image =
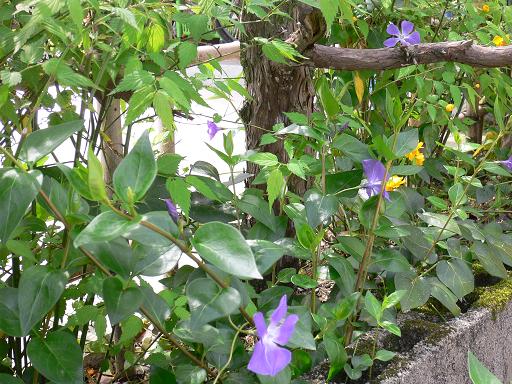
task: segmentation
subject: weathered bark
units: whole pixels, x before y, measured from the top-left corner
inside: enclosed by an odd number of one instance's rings
[[[309,59],[306,63],[318,68],[328,68],[344,70],[359,70],[364,69],[381,70],[390,69],[419,64],[429,64],[443,62],[456,62],[470,65],[476,67],[503,67],[512,65],[512,46],[496,47],[488,47],[475,44],[471,41],[457,41],[453,42],[430,43],[403,47],[373,49],[357,49],[330,47],[316,44],[304,53]]]
[[[266,58],[259,46],[254,45],[253,37],[278,38],[283,40],[292,39],[296,42],[299,49],[303,49],[312,44],[325,32],[321,17],[316,9],[302,5],[296,5],[292,3],[288,5],[292,19],[286,19],[276,16],[271,17],[268,22],[257,22],[255,15],[243,15],[243,21],[253,21],[246,24],[246,32],[240,43],[248,43],[247,49],[242,51],[241,60],[247,89],[253,99],[246,101],[241,113],[246,129],[246,145],[248,150],[258,148],[262,134],[271,132],[274,125],[278,123],[288,123],[284,112],[298,112],[310,115],[313,111],[315,91],[312,80],[312,69],[306,66],[292,66],[276,63]],[[287,162],[288,158],[283,146],[283,140],[263,146],[262,150],[276,154],[281,162]],[[307,187],[306,183],[299,179],[295,179],[290,187],[295,193],[302,194]],[[254,164],[248,163],[248,173],[257,174],[259,168]],[[296,33],[299,25],[303,29],[300,35]]]
[[[112,177],[115,170],[122,160],[123,156],[123,149],[122,126],[120,115],[120,99],[113,99],[105,114],[104,129],[103,131],[106,136],[103,140],[103,157],[105,169],[105,182],[108,184],[112,182]]]

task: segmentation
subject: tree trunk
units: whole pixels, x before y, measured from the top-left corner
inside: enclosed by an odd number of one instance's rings
[[[124,151],[123,150],[122,125],[120,115],[120,99],[113,99],[105,114],[104,129],[103,131],[108,138],[108,139],[103,138],[103,155],[105,170],[105,182],[109,185],[112,181],[112,177],[115,170],[122,160]]]
[[[313,111],[315,91],[312,80],[313,70],[306,66],[297,66],[285,65],[270,61],[263,53],[260,47],[254,44],[253,37],[289,39],[299,26],[311,29],[302,36],[309,42],[296,45],[304,50],[323,34],[324,28],[316,9],[302,5],[294,5],[292,1],[288,9],[292,19],[287,19],[277,16],[272,16],[268,22],[257,22],[257,18],[251,14],[242,15],[243,22],[252,21],[245,25],[246,31],[241,40],[242,45],[247,44],[248,48],[242,51],[241,62],[248,92],[253,98],[246,101],[240,115],[246,127],[246,146],[248,150],[258,148],[263,133],[272,132],[272,127],[278,123],[290,124],[283,112],[299,112],[309,116]],[[288,158],[283,145],[283,139],[264,146],[260,149],[275,154],[281,162],[288,163]],[[295,193],[302,195],[307,188],[307,182],[296,177],[288,187]],[[247,163],[247,171],[255,176],[258,172],[258,167],[252,163]]]

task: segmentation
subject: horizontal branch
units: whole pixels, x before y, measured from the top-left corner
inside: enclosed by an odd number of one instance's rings
[[[358,49],[331,47],[320,45],[315,45],[303,53],[310,59],[304,63],[319,68],[326,68],[344,70],[361,70],[365,69],[376,70],[390,69],[419,64],[427,64],[443,62],[455,62],[477,67],[503,67],[512,65],[512,46],[498,47],[479,46],[471,41],[456,41],[454,42],[426,43],[405,47],[370,49]]]

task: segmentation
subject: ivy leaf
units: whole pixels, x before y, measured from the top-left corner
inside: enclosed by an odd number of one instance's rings
[[[234,275],[244,279],[250,279],[254,278],[261,279],[262,277],[257,268],[254,256],[249,246],[239,231],[229,225],[218,222],[212,222],[201,225],[196,232],[192,242],[195,248],[201,257],[223,271]]]
[[[61,329],[60,331],[48,333],[45,338],[37,337],[32,338],[28,345],[27,350],[28,356],[34,367],[53,383],[58,384],[82,384],[83,380],[82,351],[75,338],[72,334]]]
[[[268,200],[269,210],[271,210],[274,202],[277,199],[282,195],[285,187],[285,181],[283,176],[280,170],[276,167],[270,174],[267,181],[267,186]]]
[[[148,131],[145,131],[139,139],[133,148],[116,169],[113,176],[113,183],[115,191],[119,197],[129,204],[132,204],[142,199],[152,184],[157,174],[157,167],[155,157],[150,143]]]

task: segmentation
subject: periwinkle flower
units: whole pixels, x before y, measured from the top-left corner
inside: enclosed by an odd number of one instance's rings
[[[401,24],[401,31],[394,23],[390,23],[386,29],[387,33],[396,37],[392,37],[385,40],[383,44],[387,47],[394,47],[398,42],[403,46],[407,46],[421,43],[420,42],[420,35],[418,31],[414,31],[414,25],[411,21],[403,20]]]
[[[210,138],[211,141],[220,129],[213,121],[208,121],[207,124],[207,128],[208,126],[207,132]]]
[[[498,162],[502,164],[508,169],[508,170],[512,172],[512,156],[510,156],[507,160],[501,161]]]
[[[173,221],[177,222],[179,214],[178,213],[176,205],[173,202],[170,198],[165,198],[167,199],[163,199],[167,207],[167,210]]]
[[[380,161],[373,159],[366,159],[362,161],[363,170],[366,176],[366,182],[363,186],[367,193],[368,197],[372,196],[377,195],[381,192],[383,182],[386,183],[390,177],[388,175],[384,181],[384,175],[386,174],[386,170],[384,166]],[[388,192],[384,189],[383,196],[389,200],[389,196]]]
[[[255,313],[253,317],[259,339],[254,347],[254,351],[248,364],[247,369],[257,374],[271,376],[275,376],[287,366],[291,361],[292,356],[290,351],[280,346],[286,344],[293,334],[296,324],[299,319],[297,315],[293,314],[286,316],[287,310],[287,296],[283,295],[278,306],[272,313],[268,327],[267,328],[263,314],[260,312]]]

